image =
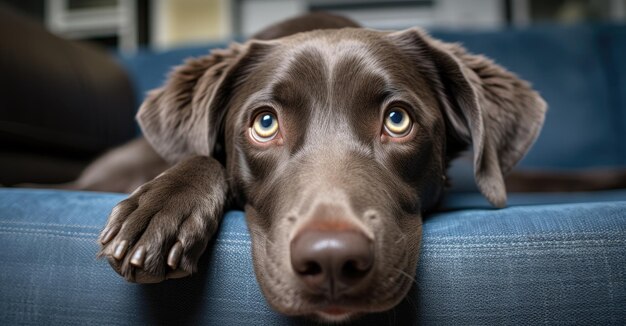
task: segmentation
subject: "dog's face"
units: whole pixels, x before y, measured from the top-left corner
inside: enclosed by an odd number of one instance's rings
[[[328,319],[341,319],[354,312],[386,310],[398,303],[411,286],[417,260],[421,233],[421,212],[424,206],[431,206],[443,188],[445,148],[444,121],[436,99],[424,77],[397,58],[403,54],[389,41],[375,34],[352,30],[335,33],[318,32],[287,39],[268,46],[262,63],[249,67],[248,76],[235,91],[227,113],[228,169],[246,198],[246,214],[253,239],[254,261],[259,282],[269,302],[278,310],[288,314],[318,314]]]
[[[495,206],[502,206],[506,199],[502,177],[521,157],[533,141],[542,122],[545,106],[540,97],[523,82],[486,59],[468,54],[460,47],[435,41],[418,30],[390,33],[358,29],[338,30],[308,32],[269,42],[255,41],[190,62],[175,72],[169,84],[152,96],[161,118],[140,116],[146,135],[162,154],[174,160],[189,154],[210,154],[216,143],[223,145],[226,165],[235,195],[244,203],[253,242],[253,257],[257,278],[268,301],[276,309],[289,315],[315,315],[329,321],[342,321],[356,314],[388,310],[403,299],[413,282],[421,240],[421,213],[435,206],[445,185],[445,170],[450,158],[470,143],[474,151],[477,183],[482,192]]]

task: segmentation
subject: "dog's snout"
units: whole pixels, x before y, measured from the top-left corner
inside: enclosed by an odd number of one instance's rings
[[[290,246],[292,268],[308,290],[313,293],[334,296],[350,290],[358,286],[368,275],[374,263],[374,254],[371,241],[361,232],[354,230],[326,230],[304,229],[292,241]]]

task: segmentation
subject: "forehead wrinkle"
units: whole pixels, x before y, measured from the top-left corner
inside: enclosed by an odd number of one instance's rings
[[[350,102],[357,99],[345,99],[345,93],[335,91],[336,82],[346,77],[342,72],[342,67],[347,60],[352,60],[358,63],[357,73],[368,73],[367,79],[372,81],[377,86],[367,85],[373,88],[380,88],[377,98],[383,98],[388,89],[393,89],[388,68],[376,47],[355,38],[335,37],[330,34],[308,39],[298,39],[298,41],[280,49],[281,59],[273,79],[275,87],[286,81],[290,82],[308,80],[316,84],[309,87],[298,87],[301,92],[300,96],[306,96],[309,101],[307,105],[311,108],[309,125],[316,127],[306,129],[306,140],[318,143],[322,139],[331,137],[337,139],[347,137],[360,140],[350,120],[347,108],[338,106],[349,106]],[[302,62],[307,62],[310,66],[304,71],[314,71],[320,73],[314,78],[306,74],[294,74],[295,68],[302,68]],[[358,144],[364,148],[367,148],[366,144]],[[323,83],[323,86],[316,83]]]
[[[279,61],[273,77],[268,84],[268,88],[275,98],[276,101],[287,106],[298,106],[315,103],[320,98],[326,97],[325,90],[325,85],[327,82],[327,77],[322,56],[315,48],[307,47],[292,49],[287,47],[284,54]]]
[[[346,38],[317,37],[316,38],[304,40],[295,47],[288,47],[285,57],[291,62],[295,58],[304,55],[314,54],[320,58],[320,62],[325,69],[326,73],[326,86],[332,85],[331,81],[336,78],[337,73],[336,68],[344,60],[348,58],[355,58],[363,64],[368,69],[370,73],[383,79],[387,85],[391,83],[383,64],[378,58],[379,56],[375,48],[358,39]],[[329,90],[327,94],[332,95],[332,90]]]
[[[378,47],[356,39],[335,39],[326,41],[328,46],[324,47],[326,52],[324,56],[329,78],[327,84],[329,97],[328,105],[339,106],[344,115],[348,115],[349,107],[364,101],[376,106],[380,104],[378,99],[389,90],[392,83],[388,70],[377,51]]]
[[[337,81],[347,77],[342,72],[345,61],[352,60],[358,63],[357,73],[368,73],[367,79],[381,85],[378,91],[381,95],[386,92],[391,82],[382,62],[378,58],[375,48],[362,41],[355,39],[324,37],[312,38],[314,39],[303,40],[296,46],[288,49],[285,54],[291,61],[298,56],[314,54],[320,59],[314,62],[325,69],[325,94],[317,94],[317,96],[310,96],[311,100],[310,104],[315,110],[310,123],[315,124],[315,128],[308,128],[307,133],[307,140],[316,142],[331,135],[337,141],[341,138],[348,137],[352,139],[359,139],[348,116],[347,108],[335,106],[350,106],[344,101],[345,94],[341,92],[336,92]],[[359,142],[360,151],[368,146]],[[375,95],[378,99],[381,96]]]
[[[383,79],[386,84],[390,84],[390,80],[388,78],[388,74],[384,68],[382,63],[377,54],[373,49],[362,41],[354,40],[347,40],[334,43],[335,46],[331,49],[328,58],[329,58],[327,66],[329,71],[329,77],[333,80],[342,77],[337,68],[341,67],[343,62],[349,60],[353,60],[360,63],[361,68],[366,68],[368,73]]]
[[[327,75],[332,75],[333,69],[339,60],[346,57],[355,56],[363,57],[374,72],[379,74],[384,75],[384,71],[378,63],[376,52],[372,46],[358,39],[341,37],[343,38],[320,37],[303,41],[300,45],[291,49],[290,54],[297,54],[304,51],[309,51],[319,53],[324,60],[325,66],[329,74]]]

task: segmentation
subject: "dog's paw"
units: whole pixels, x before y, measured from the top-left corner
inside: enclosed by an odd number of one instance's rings
[[[115,206],[110,215],[108,221],[99,238],[101,246],[98,256],[107,258],[113,269],[128,281],[142,283],[151,283],[160,282],[166,279],[185,277],[196,271],[198,261],[207,244],[217,227],[219,216],[214,215],[222,213],[219,201],[175,175],[165,173],[150,182],[140,187],[126,199]]]

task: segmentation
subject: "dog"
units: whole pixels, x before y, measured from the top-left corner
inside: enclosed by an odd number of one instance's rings
[[[99,238],[101,246],[98,256],[107,258],[113,269],[130,282],[150,283],[188,276],[196,271],[198,261],[219,225],[225,207],[244,207],[252,241],[253,264],[263,295],[274,309],[284,314],[313,316],[328,322],[342,322],[363,314],[388,310],[397,305],[411,288],[418,261],[422,229],[422,216],[436,207],[447,184],[446,170],[450,161],[471,146],[477,187],[494,207],[506,206],[505,176],[531,147],[541,129],[547,108],[545,101],[529,84],[487,58],[467,52],[461,45],[438,41],[419,28],[393,32],[364,29],[348,19],[325,14],[313,14],[274,25],[249,40],[189,61],[174,69],[164,86],[149,93],[137,116],[145,138],[130,144],[126,151],[138,146],[154,153],[148,155],[158,176],[135,189],[129,197],[115,206]],[[139,179],[118,187],[132,187],[152,177],[145,174]]]

